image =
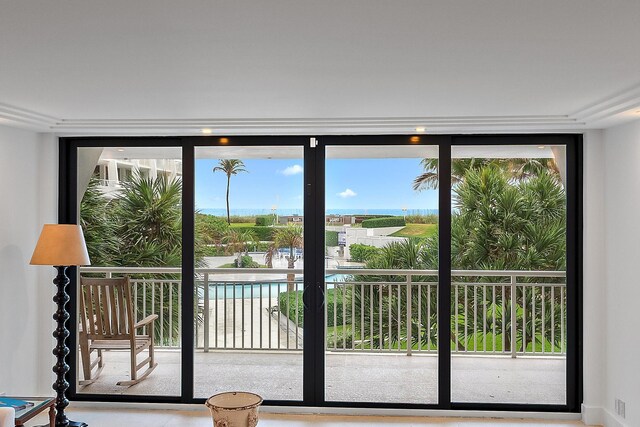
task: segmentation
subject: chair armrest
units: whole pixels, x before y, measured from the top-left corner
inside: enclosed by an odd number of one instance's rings
[[[152,314],[143,319],[135,324],[134,327],[136,329],[143,327],[151,323],[157,319],[159,315],[155,314]]]

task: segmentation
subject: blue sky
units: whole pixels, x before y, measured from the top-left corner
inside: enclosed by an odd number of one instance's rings
[[[416,192],[411,188],[412,181],[422,170],[419,159],[392,159],[328,159],[326,165],[326,209],[399,209],[406,207],[409,211],[421,209],[437,209],[437,192],[432,190]],[[302,168],[304,162],[300,159],[242,159],[249,173],[241,173],[231,177],[230,203],[231,209],[259,209],[268,210],[275,205],[280,209],[302,209],[303,179]],[[197,159],[195,173],[196,183],[195,196],[197,209],[225,208],[226,175],[220,172],[212,173],[212,169],[218,164],[217,159]]]

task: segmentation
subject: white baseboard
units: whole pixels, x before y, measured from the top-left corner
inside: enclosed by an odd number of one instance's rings
[[[601,407],[582,404],[581,408],[582,416],[582,422],[588,426],[604,426],[604,409]]]
[[[628,425],[623,422],[620,418],[609,411],[609,410],[605,409],[603,410],[604,416],[604,426],[607,427],[629,427]]]
[[[265,413],[282,414],[302,414],[370,416],[392,416],[396,417],[409,416],[469,418],[525,419],[542,420],[580,420],[582,415],[577,413],[533,412],[495,411],[425,410],[369,408],[313,407],[285,406],[261,406],[260,411]],[[177,404],[153,403],[104,402],[73,401],[69,409],[93,409],[104,410],[113,409],[179,411],[209,411],[203,404]]]

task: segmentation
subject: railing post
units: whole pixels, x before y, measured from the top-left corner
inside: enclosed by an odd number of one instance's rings
[[[210,304],[209,299],[209,274],[205,272],[204,277],[204,287],[203,291],[204,305],[203,321],[204,325],[203,329],[204,337],[204,352],[209,352],[209,308]]]
[[[412,275],[407,273],[407,278],[406,282],[407,286],[407,356],[412,356],[412,329],[411,325],[412,315]]]
[[[516,298],[516,276],[512,275],[510,278],[511,300],[511,332],[510,330],[511,338],[511,357],[516,358],[517,353],[516,344],[516,333],[517,321]]]

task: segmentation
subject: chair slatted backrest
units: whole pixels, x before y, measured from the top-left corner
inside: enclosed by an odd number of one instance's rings
[[[131,339],[134,333],[134,320],[131,296],[131,286],[128,277],[118,278],[91,278],[81,277],[80,308],[82,329],[86,332],[89,339],[103,340],[114,339]]]

